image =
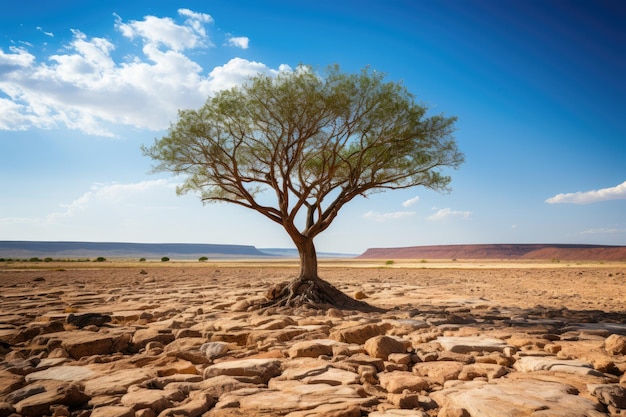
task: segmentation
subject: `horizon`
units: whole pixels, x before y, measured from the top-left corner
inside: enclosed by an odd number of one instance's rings
[[[443,172],[452,177],[452,193],[440,194],[424,188],[390,191],[355,199],[342,208],[333,224],[315,240],[318,252],[361,253],[370,248],[486,244],[535,244],[550,243],[626,246],[626,140],[625,26],[626,4],[604,0],[589,2],[471,0],[466,2],[375,2],[364,7],[357,1],[301,3],[241,0],[212,4],[196,0],[157,4],[143,0],[130,3],[119,0],[85,5],[74,1],[57,4],[37,0],[7,5],[0,17],[0,136],[0,177],[5,180],[0,200],[0,239],[18,241],[214,244],[278,248],[294,247],[282,228],[253,211],[226,204],[202,205],[197,195],[175,196],[180,177],[150,174],[152,163],[139,149],[164,135],[180,109],[197,108],[214,92],[234,86],[255,73],[275,74],[307,63],[320,71],[334,63],[350,74],[368,66],[387,75],[386,81],[400,82],[435,114],[458,117],[455,138],[467,161],[458,170]]]

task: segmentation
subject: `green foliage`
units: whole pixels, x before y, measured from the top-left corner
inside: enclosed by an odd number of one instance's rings
[[[141,258],[140,257],[139,262],[146,262],[146,258]]]
[[[162,257],[161,260],[162,262],[166,262],[170,261],[170,258],[166,256],[164,257]]]
[[[208,257],[204,256],[200,257],[198,260],[201,262],[207,261],[208,259]]]
[[[53,260],[54,259],[50,257],[46,257],[44,260],[44,262],[52,262]]]
[[[387,260],[385,263],[385,265],[393,265],[394,263],[394,261],[392,260]]]
[[[103,257],[99,257],[94,261],[99,262],[105,262],[106,260],[107,259]]]
[[[40,258],[36,257],[31,257],[30,259],[29,257],[29,262],[41,262],[42,260]]]

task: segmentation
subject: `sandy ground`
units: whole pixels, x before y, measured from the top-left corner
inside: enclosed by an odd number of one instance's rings
[[[475,307],[521,308],[525,309],[538,307],[556,311],[566,309],[583,313],[603,312],[621,317],[626,323],[626,263],[554,263],[487,261],[395,261],[391,265],[385,261],[321,260],[319,275],[350,295],[362,290],[368,297],[367,301],[380,307],[417,308],[455,301]],[[177,282],[188,284],[195,281],[201,286],[210,283],[237,290],[252,297],[260,296],[273,283],[288,280],[298,273],[297,261],[211,261],[205,262],[124,262],[8,263],[0,264],[0,291],[14,293],[28,289],[53,292],[54,287],[81,283],[90,290],[107,289],[140,283],[146,275],[168,282],[175,288]]]

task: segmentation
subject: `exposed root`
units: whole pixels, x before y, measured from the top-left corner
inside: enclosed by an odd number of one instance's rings
[[[326,281],[319,278],[304,278],[300,277],[293,280],[291,282],[279,284],[273,287],[267,292],[266,297],[269,301],[263,304],[262,307],[284,307],[293,308],[306,306],[312,308],[320,309],[335,308],[349,310],[355,310],[371,312],[380,311],[384,310],[373,306],[362,301],[353,299]]]

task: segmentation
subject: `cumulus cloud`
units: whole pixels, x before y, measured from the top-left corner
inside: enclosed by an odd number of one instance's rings
[[[419,200],[419,196],[417,196],[403,202],[402,205],[404,207],[409,207],[415,205]]]
[[[243,49],[248,49],[249,45],[249,38],[247,37],[231,37],[228,39],[228,43],[230,46],[234,46]]]
[[[427,217],[428,220],[438,221],[439,220],[445,220],[451,218],[458,218],[466,220],[471,218],[471,211],[455,211],[450,208],[444,208],[439,210],[435,213]]]
[[[415,214],[415,212],[409,211],[402,211],[396,212],[382,213],[370,211],[363,215],[363,218],[373,220],[378,222],[382,222],[401,218],[411,216]]]
[[[626,199],[626,180],[624,182],[614,187],[605,188],[597,190],[593,190],[584,192],[566,193],[558,194],[544,201],[547,203],[552,204],[564,203],[581,204],[586,204],[604,201],[613,200]]]
[[[11,130],[66,128],[78,130],[91,135],[114,136],[112,126],[118,125],[155,131],[165,129],[176,116],[179,109],[200,107],[209,95],[216,91],[236,85],[257,72],[275,72],[262,63],[236,58],[207,70],[197,61],[198,51],[213,46],[207,31],[207,25],[213,23],[212,16],[180,8],[177,18],[150,16],[126,22],[118,15],[114,15],[118,40],[107,37],[91,37],[76,28],[72,30],[72,40],[49,56],[38,58],[23,47],[10,47],[8,51],[0,50],[0,129]],[[122,46],[132,51],[119,58],[115,51]]]

